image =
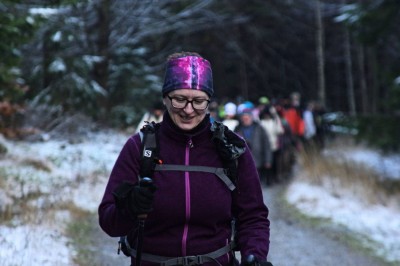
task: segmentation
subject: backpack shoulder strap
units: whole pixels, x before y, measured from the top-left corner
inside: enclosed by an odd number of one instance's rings
[[[158,155],[159,151],[158,144],[157,131],[159,124],[154,122],[150,122],[145,125],[140,131],[140,135],[142,142],[142,156],[140,160],[140,171],[139,173],[141,177],[148,177],[152,178],[156,164],[158,161]]]
[[[237,174],[238,158],[244,153],[246,148],[245,141],[237,135],[221,122],[217,121],[214,121],[211,126],[211,130],[213,133],[212,139],[216,146],[218,152],[223,162],[224,166],[228,171],[228,176],[235,185],[237,182]]]

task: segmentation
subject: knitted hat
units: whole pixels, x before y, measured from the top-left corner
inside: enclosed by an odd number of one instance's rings
[[[269,101],[268,97],[264,96],[260,97],[258,101],[259,101],[259,104],[268,104],[269,102]]]
[[[249,101],[245,101],[245,102],[240,104],[237,109],[237,113],[239,114],[244,113],[242,112],[246,109],[248,109],[247,112],[250,108],[251,111],[254,107],[254,104],[253,103]]]
[[[232,103],[233,102],[229,102],[224,105],[224,111],[226,115],[236,115],[237,108],[236,104]]]
[[[165,95],[170,92],[179,89],[189,89],[200,90],[206,92],[210,97],[214,94],[213,85],[212,71],[210,63],[205,59],[201,57],[197,56],[184,56],[178,58],[170,59],[167,63],[162,94]]]
[[[253,109],[249,108],[246,108],[242,110],[240,114],[241,115],[249,115],[253,116]]]

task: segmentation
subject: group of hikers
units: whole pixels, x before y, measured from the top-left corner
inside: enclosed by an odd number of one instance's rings
[[[325,126],[322,121],[323,108],[315,102],[308,102],[304,108],[300,103],[300,94],[295,92],[286,99],[270,99],[265,96],[260,97],[256,104],[246,101],[236,105],[234,102],[228,102],[223,105],[222,111],[214,118],[221,121],[246,140],[252,153],[259,173],[260,179],[267,186],[283,181],[289,178],[295,161],[295,154],[306,149],[311,149],[323,147],[324,132]]]
[[[120,248],[130,259],[131,265],[155,265],[168,266],[215,265],[226,266],[231,265],[268,266],[272,265],[268,260],[270,229],[269,210],[264,201],[260,177],[271,183],[277,181],[287,166],[280,164],[280,160],[286,164],[285,149],[291,145],[302,146],[316,134],[317,128],[311,129],[308,124],[306,110],[302,113],[298,107],[299,95],[294,93],[288,106],[261,96],[257,106],[249,102],[240,103],[228,102],[223,104],[222,116],[212,100],[214,92],[212,71],[210,62],[198,54],[191,51],[171,54],[167,59],[164,82],[161,92],[161,104],[153,106],[154,111],[144,119],[152,122],[145,125],[126,141],[113,167],[98,210],[100,227],[111,237],[120,237]],[[240,261],[235,255],[240,251]]]

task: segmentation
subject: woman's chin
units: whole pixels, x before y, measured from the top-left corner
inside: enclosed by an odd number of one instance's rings
[[[193,123],[180,123],[179,122],[178,127],[185,131],[188,131],[194,128],[195,126],[195,124]]]

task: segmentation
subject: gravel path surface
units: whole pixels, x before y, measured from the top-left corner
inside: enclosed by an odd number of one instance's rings
[[[347,244],[339,230],[330,225],[324,226],[309,225],[303,221],[297,220],[284,206],[281,200],[281,196],[285,188],[285,185],[275,185],[275,186],[263,189],[265,203],[266,203],[270,210],[271,232],[269,260],[276,266],[334,266],[338,265],[345,266],[384,266],[388,265],[369,255],[364,251],[352,248]],[[129,259],[122,254],[117,255],[117,246],[118,238],[111,238],[101,231],[96,223],[96,230],[93,231],[97,250],[93,265],[105,266],[126,265],[130,265]]]

